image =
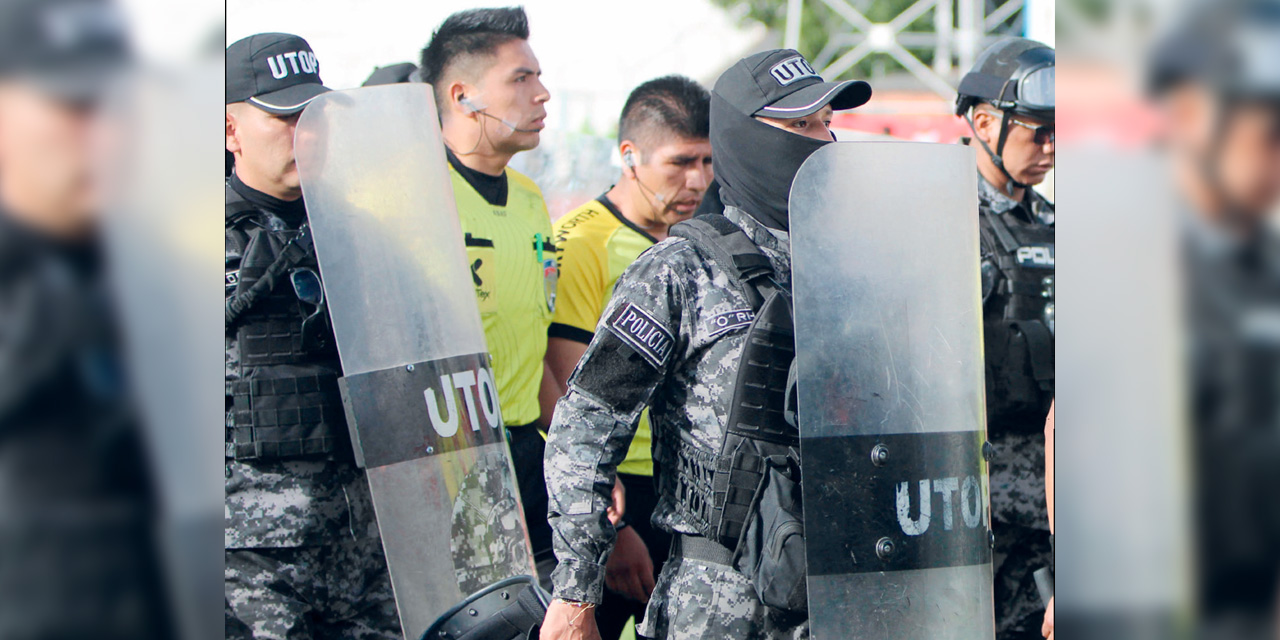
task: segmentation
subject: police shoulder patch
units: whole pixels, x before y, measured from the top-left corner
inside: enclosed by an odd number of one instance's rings
[[[709,336],[714,337],[733,329],[750,325],[756,315],[749,309],[740,309],[719,314],[710,318],[707,322]]]
[[[619,307],[610,317],[606,325],[609,331],[634,349],[656,368],[661,368],[667,361],[673,349],[674,337],[665,327],[648,313],[628,301]]]

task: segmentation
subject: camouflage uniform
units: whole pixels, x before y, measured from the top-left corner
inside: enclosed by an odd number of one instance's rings
[[[680,498],[683,461],[712,459],[720,451],[733,390],[733,382],[747,324],[718,328],[715,317],[752,308],[725,272],[702,256],[686,239],[672,237],[645,252],[621,276],[592,341],[569,382],[569,392],[558,404],[547,445],[546,474],[555,549],[559,564],[553,575],[556,597],[596,603],[602,600],[606,561],[614,542],[614,530],[605,517],[616,467],[625,457],[642,409],[650,407],[658,498],[652,523],[666,531],[705,536],[707,522]],[[806,616],[785,617],[760,603],[747,577],[729,566],[675,558],[663,567],[639,632],[656,638],[787,638],[808,636]],[[740,210],[728,206],[724,215],[744,230],[770,260],[779,286],[790,288],[790,251],[787,233],[770,230]]]
[[[236,459],[229,442],[225,463],[225,503],[224,518],[226,631],[229,638],[248,629],[254,638],[401,638],[401,631],[365,473],[346,455]],[[225,334],[228,432],[237,422],[230,388],[245,374],[235,330]],[[227,296],[235,292],[245,245],[234,240],[229,229],[226,256]],[[277,231],[297,226],[263,209],[263,229]],[[228,201],[237,196],[228,185]]]
[[[988,437],[996,451],[990,466],[990,496],[995,546],[993,558],[995,613],[998,639],[1039,638],[1045,606],[1035,585],[1033,571],[1053,564],[1052,552],[1049,542],[1048,520],[1044,478],[1045,466],[1044,420],[1048,412],[1047,400],[1042,412],[1016,415],[988,415]],[[1021,214],[1026,214],[1026,204],[1014,201],[979,175],[980,215],[1002,214],[1021,207]],[[1053,205],[1028,188],[1032,216],[1041,223],[1052,224],[1054,220]],[[997,295],[985,301],[984,318],[998,317],[1003,312]],[[995,247],[982,246],[984,270],[996,268],[992,253]]]

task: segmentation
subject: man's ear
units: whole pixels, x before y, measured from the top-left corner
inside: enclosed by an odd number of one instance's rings
[[[226,111],[225,121],[226,149],[234,154],[238,153],[242,150],[238,137],[238,123],[232,109],[228,107]]]
[[[984,109],[975,109],[973,116],[975,133],[980,139],[993,147],[996,143],[1000,121],[993,113]]]
[[[1216,110],[1218,106],[1208,91],[1201,87],[1188,84],[1173,91],[1165,102],[1170,125],[1170,131],[1175,133],[1175,144],[1195,149],[1203,148],[1211,138],[1216,135]]]
[[[462,82],[451,82],[448,87],[446,94],[449,102],[447,108],[451,114],[474,119],[479,117],[474,108],[462,103],[464,97],[472,105],[479,107],[478,99],[473,88]]]
[[[635,143],[630,140],[623,140],[619,145],[619,151],[623,166],[623,172],[625,176],[631,176],[635,167],[641,163],[640,152]]]

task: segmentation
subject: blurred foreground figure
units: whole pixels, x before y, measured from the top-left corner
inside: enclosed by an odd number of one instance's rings
[[[988,437],[996,451],[990,464],[992,521],[996,544],[994,561],[997,632],[999,638],[1038,638],[1044,605],[1036,589],[1033,572],[1053,562],[1042,474],[1044,463],[1043,418],[1049,408],[1055,385],[1054,346],[1054,205],[1030,187],[1042,183],[1055,161],[1055,50],[1044,44],[1013,37],[990,46],[961,81],[956,110],[970,125],[977,152]]]
[[[91,170],[90,134],[100,100],[129,59],[122,15],[112,3],[98,1],[6,0],[0,3],[0,238],[0,638],[166,638],[151,530],[153,512],[149,476],[136,417],[126,396],[113,303],[107,288],[96,225],[101,204]]]
[[[1280,3],[1272,2],[1211,3],[1192,12],[1157,48],[1152,67],[1152,87],[1169,117],[1168,143],[1183,202],[1181,218],[1187,304],[1197,477],[1198,512],[1199,604],[1208,637],[1274,637],[1274,610],[1280,566],[1280,502],[1273,493],[1280,481],[1280,393],[1280,245],[1268,219],[1280,198]]]

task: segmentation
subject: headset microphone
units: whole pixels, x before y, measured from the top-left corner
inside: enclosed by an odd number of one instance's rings
[[[645,190],[654,193],[655,199],[660,202],[665,202],[666,198],[665,195],[654,192],[646,187],[639,179],[635,172],[636,163],[633,150],[628,150],[623,156],[623,161],[626,166],[632,169],[633,176],[636,180],[638,185],[642,187]]]
[[[472,102],[469,98],[464,96],[459,98],[459,102],[468,109],[470,113],[475,113],[498,121],[515,132],[538,133],[540,129],[529,129],[521,128],[505,119],[489,114],[485,111],[485,105]]]
[[[652,194],[654,200],[665,205],[666,201],[666,196],[649,189],[639,178],[636,172],[636,162],[633,150],[629,150],[624,153],[622,158],[624,165],[630,168],[637,185],[640,189],[642,194]],[[653,224],[661,224],[657,216],[659,207],[655,206],[651,200],[650,203],[651,209],[654,213]]]

